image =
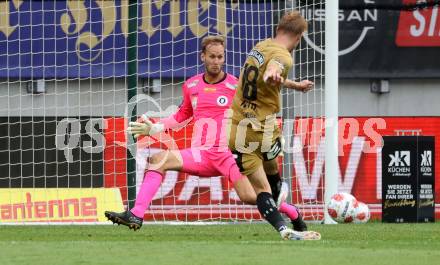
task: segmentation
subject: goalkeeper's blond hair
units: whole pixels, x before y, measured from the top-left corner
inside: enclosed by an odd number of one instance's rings
[[[210,36],[207,36],[202,39],[201,44],[201,51],[203,54],[206,50],[206,47],[210,45],[211,44],[216,43],[222,45],[224,48],[225,46],[225,37],[221,35],[214,35]]]

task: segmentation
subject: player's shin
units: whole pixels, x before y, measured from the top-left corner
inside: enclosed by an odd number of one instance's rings
[[[281,231],[287,228],[287,226],[279,211],[278,210],[271,194],[267,192],[262,192],[257,195],[257,206],[260,213],[276,230],[280,232]]]
[[[145,175],[142,185],[138,193],[135,204],[134,208],[131,209],[131,212],[136,216],[142,219],[144,215],[147,208],[150,204],[154,196],[158,190],[162,182],[163,178],[163,174],[160,172],[152,170],[148,170]]]

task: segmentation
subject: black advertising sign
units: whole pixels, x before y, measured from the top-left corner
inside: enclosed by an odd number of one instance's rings
[[[382,222],[425,222],[434,221],[434,137],[418,136],[385,136],[382,151]]]
[[[434,199],[435,201],[435,194],[434,190],[435,184],[435,178],[434,174],[435,164],[435,146],[434,137],[419,137],[418,142],[419,157],[418,170],[418,197],[419,217],[418,221],[431,222],[435,221],[435,217],[433,209],[435,206]]]
[[[341,78],[440,78],[440,64],[438,60],[440,56],[440,12],[438,7],[429,6],[424,8],[412,9],[407,7],[416,4],[418,0],[389,0],[385,1],[373,0],[341,0],[340,4],[339,17],[339,74]],[[317,75],[320,70],[313,67],[314,61],[323,59],[323,48],[324,37],[317,32],[324,30],[325,10],[323,5],[311,9],[309,4],[308,9],[300,10],[309,21],[309,29],[317,34],[305,34],[300,50],[297,54],[296,61],[302,63],[297,70],[301,74],[313,74]],[[304,58],[308,58],[306,63]]]
[[[417,219],[417,188],[417,166],[417,143],[414,137],[384,137],[384,143],[382,151],[382,219],[385,222],[415,222]]]

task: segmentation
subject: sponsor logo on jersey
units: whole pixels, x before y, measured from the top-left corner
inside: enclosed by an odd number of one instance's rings
[[[214,87],[205,87],[204,90],[205,93],[211,93],[216,92],[216,88]]]
[[[217,104],[220,106],[226,106],[228,103],[228,98],[225,96],[219,96],[217,99]]]
[[[264,55],[260,53],[260,52],[256,50],[253,50],[247,55],[254,58],[258,61],[259,65],[262,65],[264,62]]]

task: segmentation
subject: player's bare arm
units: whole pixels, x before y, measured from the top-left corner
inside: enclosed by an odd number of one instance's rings
[[[269,63],[263,76],[263,80],[268,84],[274,86],[278,86],[284,83],[284,79],[282,76],[283,68],[284,66],[280,63],[272,59]]]
[[[293,89],[298,91],[305,92],[303,93],[310,91],[314,86],[314,82],[307,80],[303,80],[299,82],[294,81],[289,79],[286,79],[283,84],[284,87],[286,88]]]

